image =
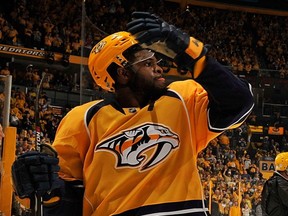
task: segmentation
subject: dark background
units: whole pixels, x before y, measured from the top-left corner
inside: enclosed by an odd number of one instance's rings
[[[208,2],[215,2],[219,3],[220,2],[230,4],[240,5],[252,7],[256,7],[263,8],[280,10],[284,11],[288,11],[288,0],[208,0]]]

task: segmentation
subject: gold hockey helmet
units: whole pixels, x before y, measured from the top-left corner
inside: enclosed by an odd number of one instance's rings
[[[288,166],[288,152],[283,152],[281,153],[280,153],[276,156],[275,161],[276,171],[283,171],[287,170]]]
[[[106,37],[96,44],[91,51],[89,57],[88,62],[88,66],[91,74],[93,78],[97,85],[101,87],[101,88],[110,92],[115,92],[114,86],[113,86],[115,82],[107,70],[109,66],[113,63],[117,64],[118,66],[125,67],[128,63],[127,59],[123,56],[123,52],[132,46],[139,43],[129,32],[122,31],[110,35]]]

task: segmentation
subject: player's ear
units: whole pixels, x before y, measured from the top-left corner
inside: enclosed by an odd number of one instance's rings
[[[130,78],[129,73],[129,71],[124,68],[120,67],[117,70],[117,80],[120,85],[124,85],[128,83]]]

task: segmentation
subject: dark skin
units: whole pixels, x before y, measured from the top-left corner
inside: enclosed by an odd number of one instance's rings
[[[136,63],[127,68],[118,68],[117,73],[117,82],[119,87],[115,91],[116,98],[122,107],[142,107],[146,106],[149,102],[154,101],[160,97],[166,90],[167,85],[164,77],[163,76],[163,69],[157,64],[157,60],[155,56],[151,56],[151,52],[147,50],[142,50],[135,53],[135,61]]]

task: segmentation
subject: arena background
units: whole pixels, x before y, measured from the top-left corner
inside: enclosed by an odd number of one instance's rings
[[[252,215],[258,215],[261,199],[260,193],[264,182],[274,171],[274,158],[277,153],[288,150],[287,134],[288,100],[287,89],[288,73],[287,56],[288,24],[288,0],[233,0],[203,1],[197,0],[175,1],[93,0],[80,1],[56,0],[17,0],[1,2],[0,11],[0,70],[1,80],[0,99],[1,123],[7,136],[3,140],[1,146],[1,162],[0,213],[7,215],[22,215],[29,214],[26,201],[20,200],[12,194],[11,199],[4,185],[9,184],[9,171],[7,165],[15,156],[35,148],[36,140],[35,115],[35,103],[37,87],[45,72],[45,77],[39,99],[41,131],[41,142],[52,143],[59,122],[71,108],[91,100],[106,97],[107,93],[98,88],[92,81],[87,66],[87,58],[91,49],[101,38],[116,31],[125,30],[125,25],[130,19],[132,11],[138,10],[155,12],[168,21],[183,29],[195,37],[212,45],[211,55],[224,65],[232,70],[235,75],[246,79],[252,84],[256,105],[251,115],[242,126],[234,130],[230,130],[211,142],[209,146],[198,157],[199,168],[212,215],[241,215],[241,208],[248,202]],[[177,71],[170,62],[164,62],[165,74],[169,82],[190,78],[186,71]],[[10,76],[12,80],[11,92],[7,93],[7,80]],[[4,148],[11,149],[5,153],[10,157],[4,161]],[[11,155],[15,146],[15,155]]]

